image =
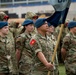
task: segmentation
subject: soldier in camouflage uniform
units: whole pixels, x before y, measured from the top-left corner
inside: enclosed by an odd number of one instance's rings
[[[56,42],[56,38],[54,34],[55,29],[54,26],[49,23],[48,24],[49,28],[48,29],[47,35],[49,36],[51,41],[54,45],[53,51],[55,48]],[[54,63],[56,68],[55,69],[54,71],[55,75],[59,75],[58,65],[58,61],[57,52],[56,54],[55,63]]]
[[[76,75],[76,22],[75,21],[71,21],[70,23],[69,21],[68,27],[70,31],[65,37],[64,37],[61,51],[64,62],[65,63],[66,75]]]
[[[16,49],[17,58],[19,63],[19,69],[20,75],[33,75],[32,72],[33,67],[32,69],[33,65],[33,53],[29,44],[29,42],[32,36],[31,33],[34,29],[33,21],[30,19],[28,19],[24,21],[22,25],[24,27],[21,34],[20,35],[17,39],[16,44],[17,51]]]
[[[0,21],[8,21],[9,17],[9,16],[4,13],[5,12],[0,12]]]
[[[9,61],[11,57],[11,52],[10,51],[12,48],[12,46],[10,46],[10,42],[6,35],[8,34],[8,29],[9,31],[8,27],[8,23],[6,22],[4,22],[0,21],[0,75],[9,75]]]
[[[31,12],[27,12],[25,16],[25,19],[30,19],[34,21],[34,22],[38,19],[38,15],[35,13]]]
[[[11,52],[9,51],[13,52],[11,53],[11,57],[9,61],[10,63],[9,62],[9,67],[10,71],[9,72],[13,74],[17,74],[18,75],[18,74],[17,61],[15,53],[15,46],[14,39],[12,33],[8,30],[7,38],[9,39],[10,42],[11,40],[10,45],[10,46],[14,46],[12,48],[12,50],[8,51]],[[0,12],[0,21],[2,21],[7,22],[9,18],[10,17],[3,12]]]
[[[23,27],[20,26],[19,28],[19,22],[13,21],[12,20],[9,24],[9,29],[11,33],[12,33],[14,38],[15,38],[20,34]]]
[[[0,12],[0,21],[3,21],[8,22],[9,18],[9,16],[3,12]],[[10,31],[8,31],[8,35],[7,35],[10,40],[12,39],[14,42],[13,38],[12,33],[11,35]],[[9,24],[8,23],[8,25],[9,25]]]
[[[34,35],[30,41],[30,45],[33,49],[35,55],[34,58],[34,62],[35,60],[33,75],[47,75],[48,71],[52,71],[54,70],[53,67],[54,67],[53,64],[50,63],[51,61],[52,56],[53,52],[53,45],[50,41],[50,39],[46,34],[46,33],[48,29],[48,24],[45,18],[40,18],[42,19],[37,19],[36,23],[35,21],[35,26],[37,29],[38,33]],[[51,72],[51,75],[54,75],[53,72]]]
[[[63,61],[61,57],[61,51],[62,41],[64,37],[69,31],[67,25],[67,21],[64,25],[64,30],[63,28],[62,34],[58,47],[57,51],[58,59],[59,63],[63,63]],[[55,30],[54,34],[56,37],[57,39],[60,31],[61,25],[60,25],[56,27]]]
[[[32,12],[27,12],[25,16],[25,19],[29,19],[33,20],[34,24],[35,22],[38,18],[39,17],[36,13]],[[36,27],[33,32],[33,34],[36,34],[37,30],[36,31]]]

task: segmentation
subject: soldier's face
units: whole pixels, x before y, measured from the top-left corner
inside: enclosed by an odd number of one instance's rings
[[[76,34],[76,27],[72,28],[73,32],[74,33]]]
[[[40,28],[39,26],[39,30],[44,31],[42,32],[47,32],[49,27],[48,28],[48,23],[46,21]]]
[[[54,31],[54,26],[51,25],[48,29],[48,32],[53,33]]]
[[[29,32],[35,31],[34,30],[34,25],[32,24],[27,25],[29,26],[25,26],[26,30]]]
[[[4,27],[0,29],[0,31],[3,35],[7,35],[8,34],[8,30],[9,30],[8,26],[4,26]]]

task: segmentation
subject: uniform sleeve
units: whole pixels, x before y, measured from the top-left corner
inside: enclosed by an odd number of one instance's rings
[[[35,54],[37,55],[38,52],[42,52],[41,46],[40,45],[37,40],[33,39],[30,41],[30,45],[33,49]]]
[[[23,49],[24,45],[24,39],[22,37],[18,37],[16,40],[16,49],[21,50]]]
[[[65,36],[62,43],[62,48],[66,49],[67,50],[68,50],[70,43],[70,37],[69,36]]]

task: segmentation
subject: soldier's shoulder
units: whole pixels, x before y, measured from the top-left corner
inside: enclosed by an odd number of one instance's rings
[[[70,36],[70,33],[69,33],[67,34],[66,35],[66,36]]]
[[[25,37],[24,33],[23,33],[18,36],[22,37]]]
[[[19,34],[21,35],[17,36],[16,41],[24,40],[22,39],[25,37],[24,34]]]
[[[71,34],[69,33],[65,35],[65,38],[69,38],[68,39],[71,37]]]
[[[66,34],[66,36],[62,39],[65,41],[70,41],[70,37],[71,37],[70,33]]]
[[[37,42],[37,38],[36,37],[38,36],[35,35],[34,34],[30,40],[29,44],[31,45],[29,46],[34,46]]]
[[[33,36],[32,34],[31,41],[33,39],[37,40],[37,35],[35,33]]]

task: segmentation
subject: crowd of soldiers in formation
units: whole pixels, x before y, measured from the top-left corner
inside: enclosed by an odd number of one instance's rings
[[[71,44],[73,44],[73,48],[70,48],[70,49],[75,50],[76,38],[75,38],[76,36],[72,34],[73,36],[69,38],[69,33],[71,32],[74,27],[74,30],[76,26],[76,22],[75,21],[71,21],[73,22],[69,24],[69,21],[67,21],[64,25],[64,29],[62,33],[61,39],[57,50],[56,55],[54,62],[55,63],[51,63],[53,54],[54,54],[54,49],[57,42],[57,38],[60,31],[61,25],[57,26],[56,28],[52,25],[46,21],[46,18],[39,18],[39,16],[32,12],[27,12],[25,18],[24,22],[22,24],[18,24],[20,23],[16,21],[12,21],[9,23],[8,24],[9,16],[3,12],[0,12],[0,75],[47,75],[45,74],[52,75],[59,75],[59,72],[58,67],[60,62],[65,63],[65,68],[66,72],[67,75],[76,75],[76,66],[75,61],[76,60],[72,60],[72,56],[75,59],[75,54],[72,54],[76,52],[75,51],[67,50],[65,49],[69,49],[68,43],[67,39],[68,40],[71,41],[70,38],[72,38],[72,40]],[[50,74],[48,74],[48,71],[50,71]],[[71,53],[67,55],[66,55],[67,53]],[[71,55],[71,59],[70,61],[70,57]],[[64,35],[68,34],[67,36]],[[74,65],[69,65],[72,64]],[[71,26],[72,24],[72,28]],[[63,39],[64,37],[64,41]],[[62,51],[62,55],[61,53]],[[65,60],[67,61],[64,61]]]

